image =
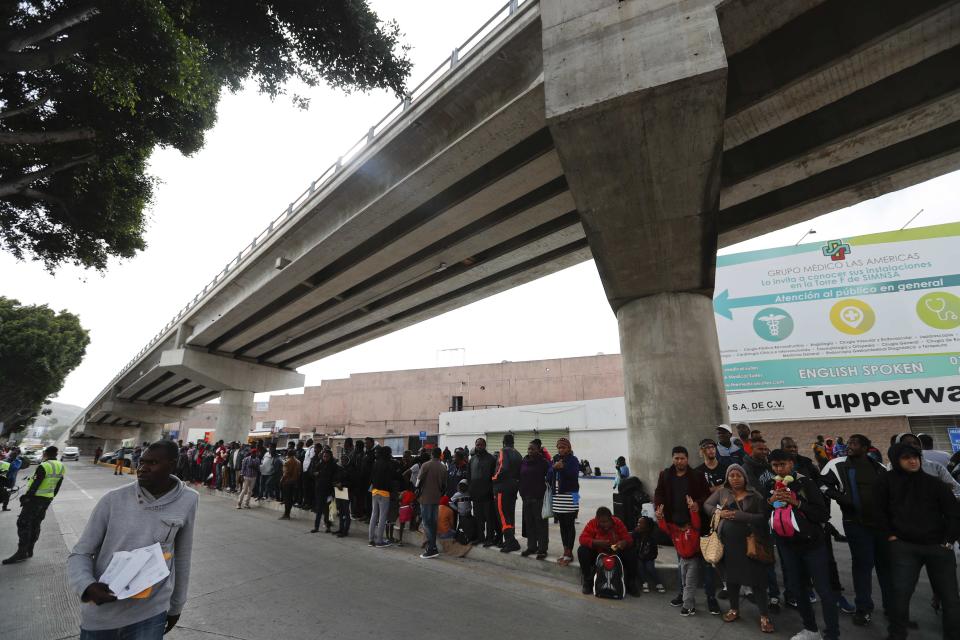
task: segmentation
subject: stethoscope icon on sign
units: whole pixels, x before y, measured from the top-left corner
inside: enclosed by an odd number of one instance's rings
[[[942,321],[954,321],[958,319],[957,313],[951,310],[947,310],[947,300],[942,297],[931,297],[923,301],[928,310],[937,315],[938,319]]]

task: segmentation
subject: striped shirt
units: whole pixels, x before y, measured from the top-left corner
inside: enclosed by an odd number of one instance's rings
[[[574,500],[574,495],[571,493],[558,493],[553,496],[552,503],[554,513],[577,513],[579,509],[579,505]]]

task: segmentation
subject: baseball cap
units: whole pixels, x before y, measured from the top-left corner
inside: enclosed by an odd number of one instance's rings
[[[701,448],[703,448],[707,446],[712,446],[716,447],[717,443],[712,439],[708,438],[705,438],[700,441],[699,446]]]
[[[719,430],[723,430],[727,432],[732,434],[732,430],[730,426],[726,424],[719,424],[716,429],[719,431]]]

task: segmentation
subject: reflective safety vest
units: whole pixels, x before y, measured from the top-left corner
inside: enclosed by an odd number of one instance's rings
[[[54,498],[56,488],[58,484],[64,476],[65,470],[64,466],[61,462],[54,460],[49,460],[41,463],[40,467],[44,470],[45,474],[43,479],[35,492],[36,496],[50,499]]]
[[[5,461],[0,461],[0,476],[5,478],[8,471],[10,467],[10,463],[4,460]]]

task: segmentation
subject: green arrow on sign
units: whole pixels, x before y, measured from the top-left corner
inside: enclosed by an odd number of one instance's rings
[[[733,309],[740,308],[812,301],[840,299],[848,297],[894,293],[901,293],[905,291],[929,291],[947,287],[960,286],[960,273],[942,276],[873,283],[843,285],[838,287],[733,298],[726,289],[716,296],[714,303],[715,313],[731,320],[733,319]]]

